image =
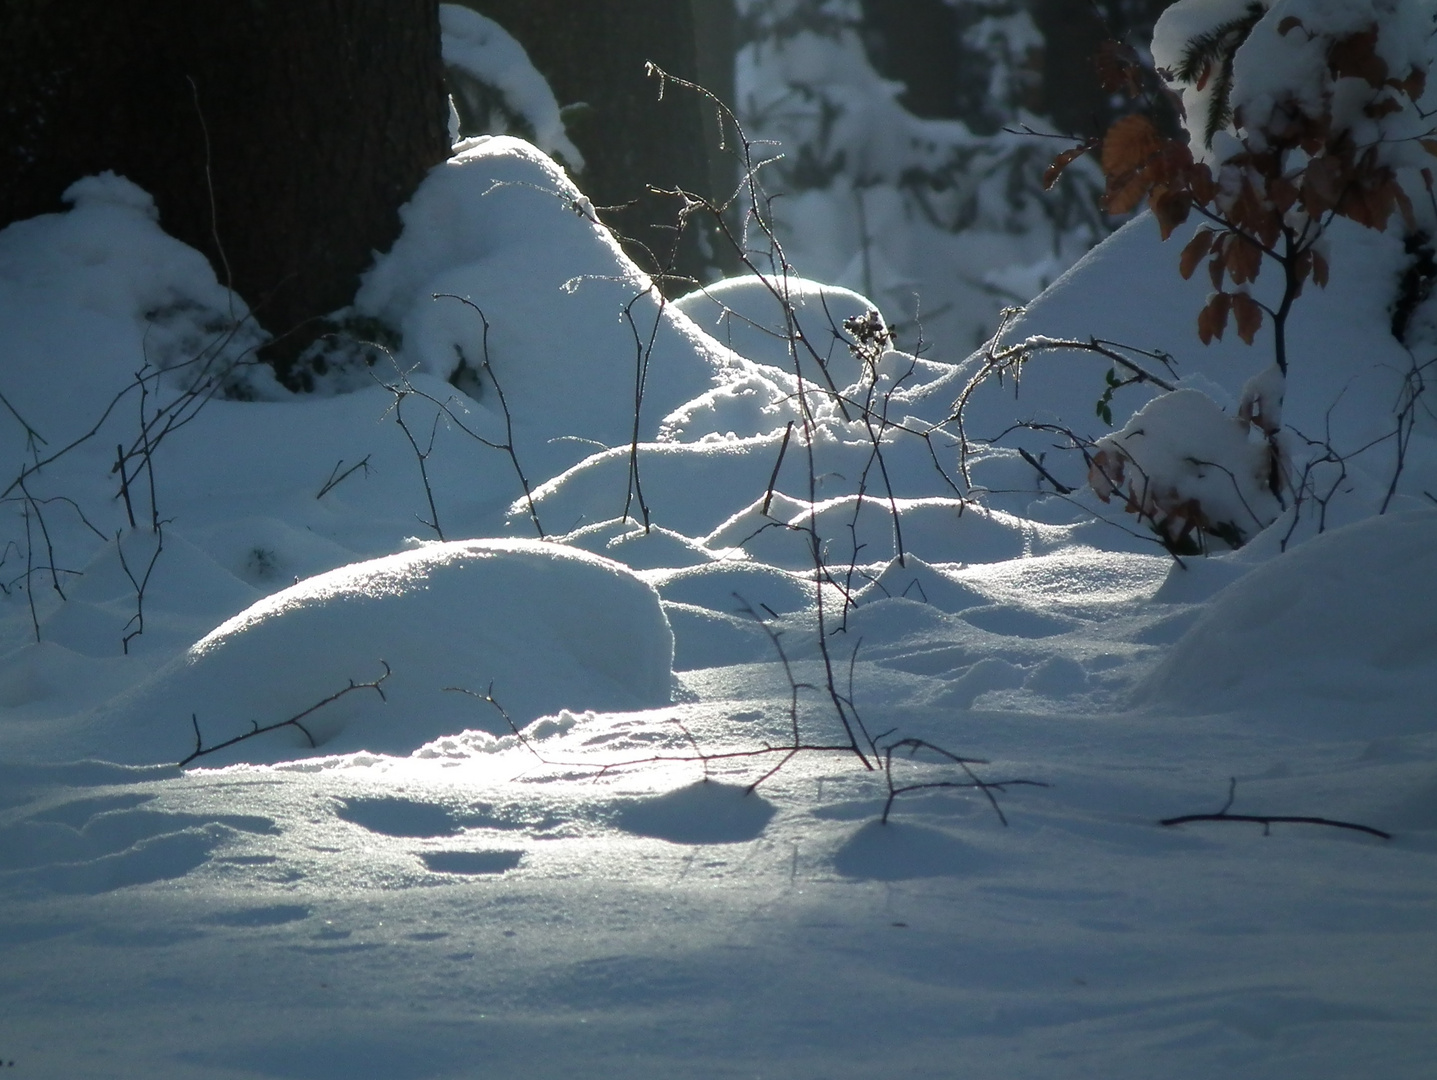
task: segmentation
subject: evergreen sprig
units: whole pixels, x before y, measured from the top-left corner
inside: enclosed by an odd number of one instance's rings
[[[1226,128],[1233,118],[1231,95],[1233,84],[1233,59],[1238,49],[1245,43],[1254,27],[1267,13],[1267,5],[1258,0],[1252,0],[1243,15],[1224,22],[1192,38],[1185,44],[1175,75],[1178,80],[1200,87],[1211,78],[1213,90],[1208,104],[1203,133],[1204,145],[1210,148],[1216,134]]]

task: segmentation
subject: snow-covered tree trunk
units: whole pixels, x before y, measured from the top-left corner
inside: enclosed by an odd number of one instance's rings
[[[600,214],[606,222],[636,243],[629,248],[648,271],[672,262],[676,272],[705,280],[724,253],[700,237],[701,223],[694,223],[674,250],[675,201],[648,194],[647,187],[684,189],[720,199],[730,192],[714,190],[704,117],[713,110],[692,93],[671,86],[659,101],[659,83],[645,74],[645,62],[652,61],[671,74],[697,82],[700,78],[697,26],[702,15],[706,43],[721,40],[724,12],[718,4],[701,0],[685,3],[659,0],[463,0],[466,5],[499,23],[523,45],[535,67],[545,76],[561,106],[587,106],[567,111],[566,126],[586,163],[578,182],[596,205],[622,208]],[[674,283],[665,290],[672,293],[687,291],[685,283]],[[732,69],[732,56],[716,62]],[[651,260],[638,244],[654,253]]]
[[[0,8],[0,224],[59,209],[62,192],[79,177],[111,168],[154,194],[166,230],[209,255],[221,280],[231,282],[279,341],[271,358],[280,370],[316,332],[316,319],[349,303],[374,251],[387,249],[399,232],[398,210],[430,168],[448,153],[437,6],[434,0],[240,0],[219,4],[174,0],[10,0]]]

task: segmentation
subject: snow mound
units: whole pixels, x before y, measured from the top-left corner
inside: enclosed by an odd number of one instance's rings
[[[408,753],[431,739],[471,727],[507,733],[508,725],[492,705],[447,688],[493,693],[518,725],[563,708],[629,709],[662,706],[670,700],[673,639],[655,592],[621,565],[598,556],[538,541],[485,540],[434,544],[330,571],[268,596],[217,628],[115,706],[90,718],[89,752],[120,763],[179,761],[194,748],[193,713],[207,747],[291,717],[349,685],[376,680],[387,665],[393,674],[383,682],[384,700],[373,690],[360,689],[315,712],[303,722],[317,748],[294,726],[250,739],[199,763],[276,761],[316,752]]]
[[[842,390],[858,382],[864,373],[848,347],[856,340],[843,327],[844,320],[878,310],[878,304],[851,290],[795,277],[744,276],[720,281],[674,300],[674,306],[705,330],[739,354],[758,363],[791,372],[795,369],[789,342],[793,330],[801,331],[823,364],[799,344],[798,351],[804,379],[826,385],[830,382]],[[792,328],[783,297],[792,309]]]
[[[930,604],[945,612],[956,613],[972,608],[987,605],[990,601],[978,591],[918,557],[909,555],[902,560],[895,558],[855,595],[855,601],[859,606],[897,597]]]
[[[1117,494],[1175,543],[1196,525],[1227,540],[1234,547],[1275,520],[1282,508],[1268,483],[1276,465],[1269,445],[1251,436],[1248,420],[1226,415],[1209,396],[1193,388],[1182,388],[1152,400],[1133,415],[1121,431],[1098,440],[1089,476],[1090,484],[1104,501]]]
[[[529,472],[549,476],[582,460],[594,447],[626,444],[633,436],[636,380],[643,381],[640,437],[655,438],[666,414],[710,390],[719,375],[739,361],[660,297],[650,281],[625,254],[560,167],[529,143],[501,135],[460,142],[453,157],[432,171],[400,213],[406,228],[392,250],[375,261],[356,298],[355,311],[400,329],[404,343],[396,358],[402,371],[422,371],[453,382],[478,402],[472,422],[491,441],[506,442],[511,419],[515,449]],[[555,394],[558,386],[584,387],[583,394]]]
[[[108,172],[77,181],[63,195],[71,210],[12,223],[0,231],[0,323],[5,335],[5,393],[8,404],[57,448],[80,435],[147,363],[170,373],[164,392],[218,378],[264,341],[242,300],[220,284],[204,255],[163,232],[152,197],[127,179]],[[24,433],[7,424],[2,446],[8,460],[18,460],[25,452]],[[266,380],[257,376],[256,392]]]
[[[1437,683],[1437,512],[1428,509],[1373,518],[1329,532],[1257,568],[1217,594],[1204,613],[1136,690],[1137,705],[1158,704],[1184,712],[1201,712],[1276,707],[1298,719],[1329,714],[1371,737],[1431,729],[1430,704],[1415,710],[1415,702],[1430,702],[1430,688]]]

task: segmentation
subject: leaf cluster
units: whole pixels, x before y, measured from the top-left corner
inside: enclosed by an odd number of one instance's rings
[[[1165,240],[1195,212],[1208,219],[1182,251],[1178,265],[1184,278],[1190,278],[1205,260],[1213,289],[1198,318],[1197,331],[1204,344],[1222,336],[1231,320],[1242,340],[1251,344],[1267,313],[1280,322],[1309,279],[1325,288],[1330,270],[1319,245],[1327,226],[1338,216],[1379,231],[1398,213],[1410,232],[1417,228],[1412,202],[1401,183],[1384,138],[1362,144],[1334,111],[1337,83],[1366,85],[1360,113],[1373,122],[1414,109],[1426,86],[1425,69],[1394,73],[1378,51],[1379,26],[1325,40],[1323,92],[1315,102],[1292,93],[1277,102],[1266,117],[1248,119],[1231,101],[1233,57],[1267,12],[1256,2],[1242,16],[1190,40],[1177,71],[1162,73],[1172,82],[1212,91],[1202,139],[1210,150],[1217,132],[1230,128],[1236,150],[1210,162],[1196,159],[1187,141],[1163,134],[1146,113],[1134,113],[1118,119],[1102,138],[1065,150],[1050,166],[1044,182],[1051,185],[1071,163],[1087,153],[1096,153],[1106,180],[1106,210],[1123,215],[1148,205]],[[1269,259],[1281,266],[1285,279],[1280,308],[1270,308],[1251,296],[1250,288]],[[1316,39],[1298,17],[1288,15],[1276,27],[1279,37],[1300,32]],[[1114,86],[1138,86],[1129,69],[1117,64],[1111,73]],[[1429,154],[1437,155],[1437,140],[1425,138],[1418,141]],[[1422,178],[1430,194],[1433,173],[1423,168]]]

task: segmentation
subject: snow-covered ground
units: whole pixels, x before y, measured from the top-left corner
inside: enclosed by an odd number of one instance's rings
[[[1293,319],[1286,422],[1351,456],[1325,512],[1288,513],[1238,552],[1176,562],[1133,519],[1081,492],[1061,498],[1011,446],[978,449],[967,494],[947,413],[979,363],[855,356],[840,325],[868,305],[846,290],[789,283],[807,343],[797,376],[779,307],[761,281],[661,305],[552,162],[516,139],[475,140],[429,178],[405,212],[406,234],[366,279],[353,311],[403,330],[392,360],[333,373],[327,393],[291,397],[238,359],[258,340],[200,256],[162,234],[145,194],[113,176],[77,185],[73,209],[0,231],[0,445],[16,482],[6,491],[0,672],[0,1062],[15,1077],[1131,1077],[1424,1077],[1437,1051],[1437,514],[1432,415],[1419,409],[1390,500],[1396,438],[1350,454],[1389,429],[1413,357],[1390,336],[1385,305],[1403,258],[1400,239],[1337,230],[1330,288],[1303,298]],[[1197,346],[1192,325],[1203,295],[1143,218],[1103,244],[1034,305],[1009,335],[1098,336],[1173,354],[1180,382],[1233,411],[1266,346]],[[1031,361],[1021,386],[986,384],[969,401],[969,437],[993,438],[1019,417],[1097,434],[1105,359],[1061,351]],[[1086,464],[1028,433],[1025,448],[1065,485],[1081,489]],[[1229,815],[1322,817],[1391,834],[1299,823],[1159,821],[1226,808]],[[1117,425],[1151,397],[1140,385],[1114,395]],[[945,784],[887,798],[882,749],[893,746],[892,785]],[[910,762],[898,740],[928,743]]]

